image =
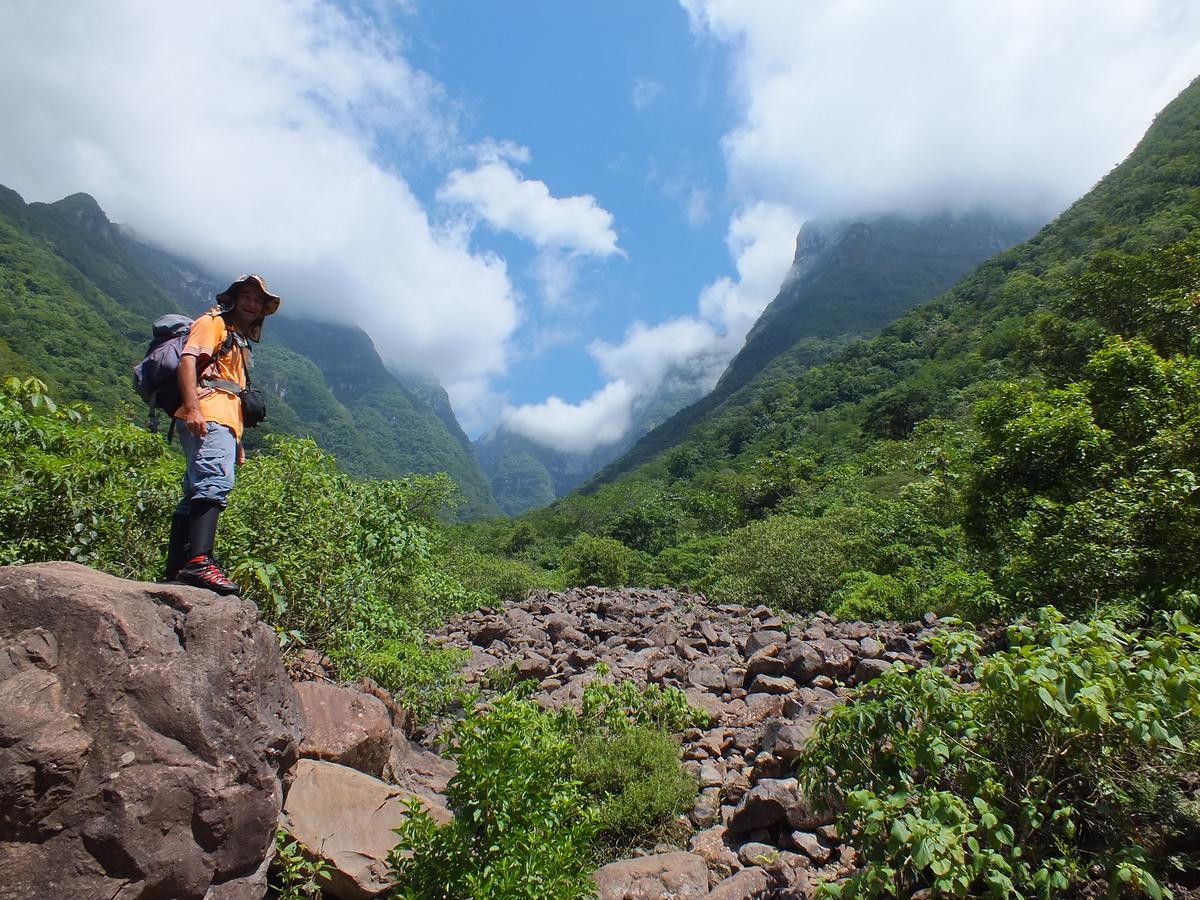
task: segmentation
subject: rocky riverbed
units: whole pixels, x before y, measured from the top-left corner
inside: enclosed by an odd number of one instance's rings
[[[443,794],[455,767],[436,753],[436,727],[413,731],[404,710],[375,684],[335,685],[311,652],[284,671],[274,635],[248,602],[192,588],[127,582],[69,563],[0,568],[0,896],[166,896],[204,900],[263,897],[275,828],[280,825],[333,870],[327,893],[338,898],[375,898],[391,892],[386,859],[411,797],[420,797],[439,821],[450,817]],[[533,595],[523,601],[460,616],[439,629],[434,639],[467,652],[465,678],[486,692],[499,681],[536,680],[535,700],[550,709],[579,701],[589,680],[601,677],[674,687],[711,715],[711,726],[681,734],[684,763],[701,788],[688,817],[686,847],[649,847],[595,872],[600,899],[806,897],[819,877],[837,877],[854,866],[854,853],[799,789],[793,766],[820,715],[897,662],[925,665],[934,619],[911,623],[840,622],[824,615],[786,621],[768,609],[709,604],[703,597],[671,591],[585,589]]]
[[[539,593],[501,608],[479,610],[451,620],[433,636],[442,643],[468,651],[467,681],[486,686],[498,667],[509,667],[513,677],[538,681],[534,699],[549,709],[577,701],[602,662],[615,679],[684,689],[691,704],[711,713],[713,726],[681,735],[685,767],[698,778],[702,790],[689,818],[693,833],[686,851],[666,848],[604,867],[597,874],[601,899],[667,897],[806,897],[814,880],[841,875],[855,864],[853,850],[840,842],[830,817],[815,812],[793,778],[793,765],[820,714],[844,700],[852,687],[873,679],[900,660],[914,667],[927,664],[933,617],[910,623],[842,622],[824,614],[785,620],[767,608],[709,604],[702,596],[659,590],[583,588],[560,593]]]

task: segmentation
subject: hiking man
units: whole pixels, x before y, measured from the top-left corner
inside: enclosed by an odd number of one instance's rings
[[[212,556],[219,515],[224,510],[235,479],[235,466],[245,461],[241,438],[245,423],[242,393],[247,388],[251,341],[259,341],[264,318],[279,309],[280,297],[270,293],[261,275],[243,275],[216,297],[216,305],[194,321],[180,358],[178,374],[182,405],[174,414],[186,461],[182,498],[173,515],[166,565],[166,579],[203,587],[221,594],[238,594],[239,588],[221,569]]]

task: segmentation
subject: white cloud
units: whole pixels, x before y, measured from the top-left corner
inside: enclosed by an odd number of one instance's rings
[[[705,287],[699,296],[697,316],[685,316],[652,325],[634,321],[618,344],[595,340],[587,349],[607,380],[604,386],[576,405],[554,396],[541,403],[506,408],[500,419],[507,427],[537,442],[568,453],[583,454],[624,439],[635,424],[636,415],[667,383],[688,385],[697,394],[711,389],[767,303],[775,296],[790,267],[799,220],[786,208],[758,203],[734,216],[726,240],[736,264],[737,278],[722,278]]]
[[[544,250],[536,256],[531,268],[531,275],[537,285],[545,306],[550,309],[563,309],[573,299],[578,280],[578,267],[574,255],[552,250]]]
[[[637,78],[634,84],[631,96],[632,104],[637,112],[642,112],[660,96],[665,86],[659,81],[653,79]]]
[[[1200,5],[1190,0],[1012,0],[1005,2],[928,0],[797,3],[792,0],[681,0],[697,30],[729,44],[740,120],[724,143],[735,202],[770,201],[823,217],[983,206],[1026,213],[1054,213],[1085,191],[1132,148],[1154,115],[1200,71]]]
[[[594,196],[553,197],[544,181],[527,179],[507,162],[514,157],[512,148],[503,157],[490,148],[474,170],[455,169],[436,194],[441,202],[463,204],[495,229],[512,232],[542,248],[555,248],[582,254],[605,257],[619,252],[612,214],[599,205]],[[528,151],[515,159],[529,161]]]
[[[369,333],[390,365],[431,371],[444,383],[468,423],[487,409],[490,379],[505,370],[518,310],[503,259],[470,251],[465,234],[435,227],[403,178],[382,159],[382,144],[421,159],[444,156],[458,146],[453,115],[437,83],[409,65],[373,22],[321,0],[150,4],[129,0],[73,6],[68,14],[53,4],[21,0],[0,7],[0,116],[11,139],[0,142],[0,178],[31,199],[51,200],[79,190],[91,192],[112,216],[219,274],[262,271],[293,313],[357,323]]]
[[[622,381],[615,381],[607,384],[587,399],[577,404],[567,403],[554,395],[539,403],[506,408],[500,420],[513,430],[543,445],[554,447],[568,453],[585,454],[595,448],[615,443],[627,433],[631,425],[630,413],[636,394],[631,386]]]

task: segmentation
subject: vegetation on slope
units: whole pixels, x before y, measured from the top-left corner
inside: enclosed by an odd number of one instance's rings
[[[56,396],[86,401],[99,410],[114,411],[128,405],[128,416],[142,418],[141,403],[132,390],[129,373],[149,342],[150,322],[168,312],[198,313],[209,306],[213,291],[220,289],[179,261],[139,241],[112,224],[92,198],[80,193],[51,204],[27,204],[14,192],[0,186],[0,375],[36,376],[45,381]],[[409,474],[449,473],[464,497],[458,511],[464,518],[498,513],[466,437],[429,401],[437,399],[428,388],[405,385],[384,367],[368,337],[359,329],[287,319],[286,315],[272,321],[256,354],[255,381],[272,394],[268,424],[246,438],[252,448],[273,432],[311,436],[354,474],[386,478]]]

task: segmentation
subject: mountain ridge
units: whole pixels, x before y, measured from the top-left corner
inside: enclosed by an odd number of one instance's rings
[[[111,222],[95,198],[78,192],[51,203],[26,203],[16,191],[0,186],[0,299],[7,313],[0,322],[0,371],[42,377],[61,396],[84,400],[101,408],[138,408],[140,401],[131,389],[129,372],[149,341],[150,321],[167,312],[198,313],[211,304],[213,294],[224,288],[191,263],[150,245],[128,229]],[[247,435],[250,448],[275,431],[310,435],[351,473],[379,478],[446,471],[461,488],[464,518],[499,514],[465,433],[458,427],[442,391],[440,401],[431,385],[414,386],[386,368],[365,331],[345,325],[307,323],[283,313],[264,332],[264,340],[255,350],[255,381],[274,394],[267,426]],[[319,341],[305,339],[314,327],[325,337]],[[340,377],[342,391],[333,390]]]

